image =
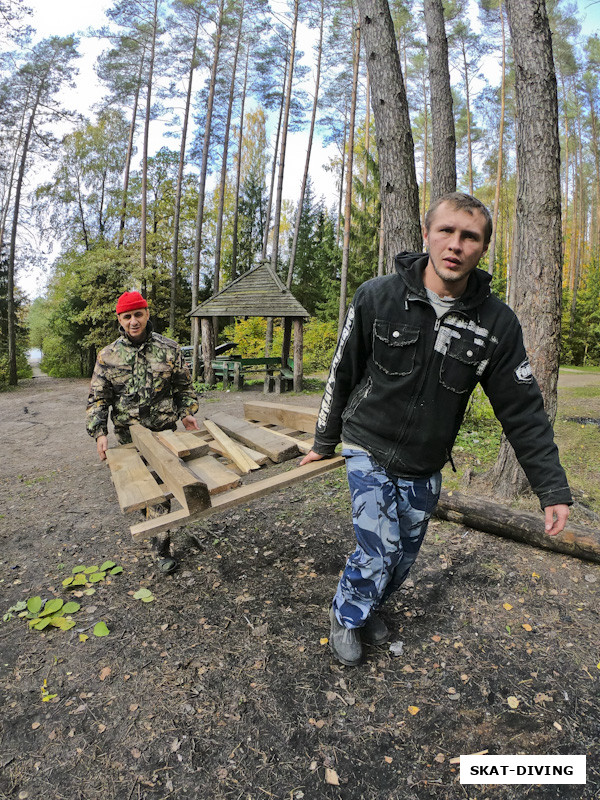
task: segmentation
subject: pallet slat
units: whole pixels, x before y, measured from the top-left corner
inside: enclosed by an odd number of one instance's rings
[[[241,481],[239,476],[212,456],[207,455],[186,461],[186,465],[201,481],[205,483],[211,496],[239,486]]]
[[[253,448],[269,456],[272,461],[279,462],[291,459],[299,454],[297,446],[284,440],[267,429],[261,427],[223,412],[217,412],[209,418],[229,435],[245,445]]]
[[[247,473],[253,470],[260,469],[260,465],[251,459],[231,437],[214,422],[211,420],[205,420],[205,425],[214,438],[226,451],[227,455],[233,462],[243,473]]]
[[[314,434],[318,414],[318,410],[307,406],[294,406],[283,403],[274,403],[263,401],[245,401],[244,406],[245,419],[276,424],[309,433]]]
[[[112,481],[115,487],[119,504],[123,513],[141,509],[148,506],[164,502],[166,497],[135,449],[127,447],[119,447],[107,450],[107,460],[110,468]]]
[[[206,486],[171,452],[154,437],[153,433],[139,424],[135,424],[130,427],[132,439],[141,455],[156,472],[184,509],[191,513],[210,506],[210,497]]]

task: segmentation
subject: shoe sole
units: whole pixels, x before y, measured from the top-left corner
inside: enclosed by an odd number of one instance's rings
[[[337,660],[341,663],[346,666],[356,666],[360,664],[362,660],[362,654],[359,659],[352,661],[342,658],[336,651],[333,646],[332,639],[331,631],[330,630],[329,643],[329,648],[332,653]],[[330,612],[330,621],[331,619],[331,610]]]

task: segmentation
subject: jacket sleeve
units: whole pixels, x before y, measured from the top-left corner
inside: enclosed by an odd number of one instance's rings
[[[512,311],[507,324],[486,371],[482,377],[481,384],[489,399],[506,436],[512,446],[532,488],[538,497],[542,508],[557,504],[572,504],[572,498],[565,473],[560,463],[551,423],[545,409],[541,392],[531,370],[523,342],[521,326]]]
[[[108,434],[108,420],[109,412],[114,400],[114,393],[112,384],[106,374],[106,367],[102,360],[100,355],[97,359],[91,381],[86,410],[86,428],[89,435],[96,439],[100,436]]]
[[[337,343],[317,420],[313,449],[315,453],[327,457],[332,456],[341,438],[342,422],[342,414],[347,405],[348,399],[353,390],[360,382],[365,372],[367,360],[371,347],[371,328],[363,286],[359,288],[347,312],[343,328]]]
[[[199,406],[196,393],[193,388],[190,372],[184,360],[181,350],[178,347],[175,359],[172,377],[172,388],[175,405],[180,419],[186,416],[195,414],[198,410]]]

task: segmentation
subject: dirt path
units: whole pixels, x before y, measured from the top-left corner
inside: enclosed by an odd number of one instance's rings
[[[74,599],[61,584],[74,568],[99,564],[111,558],[124,572],[90,586],[96,593],[76,597],[81,606],[71,630],[32,631],[16,614],[0,625],[0,798],[85,800],[191,798],[203,800],[329,800],[422,800],[549,798],[584,800],[600,798],[598,600],[600,567],[439,522],[433,523],[414,575],[385,611],[400,657],[385,647],[369,649],[364,664],[350,671],[333,662],[327,648],[327,611],[339,571],[352,544],[347,493],[342,473],[335,473],[218,516],[177,535],[182,569],[168,578],[158,577],[148,547],[131,543],[127,520],[119,510],[107,467],[100,463],[82,422],[88,382],[40,377],[0,396],[0,616],[17,603],[31,597]],[[587,786],[460,786],[453,756],[485,750],[491,753],[588,754]],[[203,406],[240,412],[243,395],[212,393],[202,399]],[[132,596],[141,587],[150,588],[155,600],[145,604]],[[110,635],[99,639],[91,632],[98,621],[106,622]],[[291,402],[318,405],[317,396],[297,396]]]

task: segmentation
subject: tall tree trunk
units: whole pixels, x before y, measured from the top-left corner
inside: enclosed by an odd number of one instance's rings
[[[341,229],[342,209],[344,193],[344,184],[346,159],[345,159],[347,139],[348,123],[348,114],[347,103],[346,101],[344,112],[344,125],[342,141],[340,179],[338,197],[338,208],[336,228],[336,248],[339,248],[340,243]]]
[[[367,70],[366,78],[365,97],[365,158],[363,170],[363,185],[364,189],[363,194],[363,200],[362,207],[365,212],[367,208],[367,200],[368,170],[370,150],[370,84]]]
[[[468,171],[469,193],[473,196],[473,169],[472,146],[471,118],[470,95],[470,90],[469,86],[470,80],[469,76],[468,63],[465,44],[463,38],[462,47],[463,65],[464,75],[465,95],[467,119],[467,147],[468,151],[467,158],[468,163],[467,165]]]
[[[501,95],[500,116],[498,150],[498,160],[496,176],[495,193],[493,211],[493,226],[488,255],[488,273],[493,274],[495,268],[496,254],[497,228],[499,215],[500,195],[503,166],[503,147],[505,112],[506,67],[506,46],[505,25],[504,16],[502,8],[502,0],[499,0],[499,11],[501,27],[502,49],[501,82]]]
[[[241,43],[244,14],[244,5],[243,0],[239,12],[239,21],[230,86],[226,124],[224,138],[220,183],[219,200],[215,241],[215,252],[214,269],[213,290],[215,294],[219,291],[220,285],[221,249],[227,169],[230,129],[234,100],[237,65]],[[215,317],[215,324],[219,319]]]
[[[314,95],[307,151],[298,207],[295,225],[287,278],[287,288],[290,289],[292,284],[294,266],[306,187],[308,179],[309,169],[319,96],[321,67],[324,24],[325,1],[321,0],[320,29],[318,47],[318,51]]]
[[[543,394],[547,413],[552,422],[556,417],[560,319],[562,253],[561,218],[560,153],[556,76],[554,69],[550,29],[544,4],[537,0],[507,0],[506,4],[515,61],[517,120],[517,158],[519,171],[517,187],[517,211],[514,254],[515,311],[521,318],[525,344],[531,359],[532,369]],[[508,442],[503,440],[497,462],[491,471],[497,495],[511,498],[526,486],[524,475]]]
[[[231,280],[234,280],[237,276],[238,235],[239,219],[239,206],[241,179],[242,158],[244,123],[245,106],[248,76],[249,58],[250,51],[248,46],[246,53],[246,59],[244,81],[241,102],[239,131],[238,136],[238,146],[234,210],[232,241],[232,255]]]
[[[268,239],[271,223],[272,204],[275,191],[275,179],[277,172],[277,161],[279,146],[279,141],[281,134],[283,115],[285,103],[287,78],[289,64],[286,52],[286,54],[281,99],[277,129],[273,155],[269,196],[266,214],[265,226],[261,258],[264,262],[267,258]]]
[[[117,248],[123,247],[128,196],[128,192],[136,124],[139,101],[145,58],[145,45],[141,52],[140,63],[134,97],[131,124],[130,122],[127,150],[124,169],[123,186],[123,194],[121,204],[119,230]]]
[[[424,0],[424,6],[428,48],[432,126],[432,165],[430,199],[431,203],[443,195],[456,190],[456,148],[453,109],[448,60],[448,47],[445,29],[443,4],[441,0]]]
[[[224,0],[220,0],[214,46],[214,50],[208,96],[199,185],[193,264],[192,277],[192,310],[196,308],[198,302],[203,221],[210,138],[217,72],[220,53],[224,14]],[[198,367],[199,317],[192,317],[192,374],[195,380],[198,375]]]
[[[422,208],[421,217],[423,228],[425,223],[425,217],[427,209],[427,187],[428,165],[428,139],[429,133],[428,126],[429,114],[428,101],[427,86],[424,74],[423,75],[422,85],[423,93],[424,132],[422,187]]]
[[[158,18],[158,0],[155,0],[154,5],[151,46],[148,79],[146,97],[146,105],[143,144],[142,167],[141,205],[140,261],[143,286],[146,279],[147,241],[147,183],[148,161],[149,133],[151,110],[153,76],[155,59]]]
[[[176,311],[179,239],[181,208],[181,201],[183,186],[187,133],[191,104],[193,77],[196,66],[197,48],[201,13],[197,12],[189,73],[182,129],[175,200],[171,262],[170,302],[169,309],[169,329],[174,336]]]
[[[386,251],[391,272],[394,255],[403,250],[419,251],[423,244],[419,213],[419,194],[415,168],[413,139],[411,130],[406,92],[401,70],[393,24],[387,0],[357,0],[360,14],[360,25],[365,51],[371,86],[371,100],[377,134],[380,174],[380,193],[383,207]]]
[[[36,114],[39,106],[46,79],[42,79],[39,84],[37,93],[31,111],[22,148],[15,193],[8,262],[7,289],[7,334],[9,369],[9,385],[16,386],[18,381],[17,374],[16,345],[16,328],[14,295],[15,279],[16,245],[21,198],[25,172],[25,167]]]
[[[273,227],[273,244],[271,256],[271,265],[276,272],[278,258],[280,221],[281,217],[283,182],[285,166],[286,151],[294,71],[296,46],[296,40],[299,10],[299,0],[294,0],[294,7],[290,51],[290,58],[289,73],[282,126],[281,145],[276,200]]]
[[[350,245],[350,235],[352,208],[352,190],[355,122],[356,112],[358,76],[360,56],[360,26],[357,25],[355,36],[356,40],[353,59],[353,79],[348,142],[348,150],[346,174],[346,190],[344,220],[344,237],[342,255],[340,290],[338,322],[338,337],[343,328],[346,313],[347,285]]]

